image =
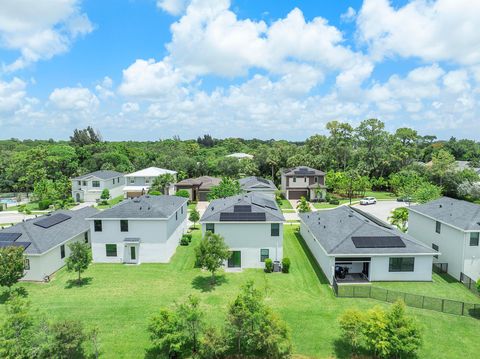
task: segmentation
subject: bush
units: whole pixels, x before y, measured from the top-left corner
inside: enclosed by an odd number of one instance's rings
[[[188,243],[190,243],[192,239],[192,234],[190,233],[185,233],[187,234],[183,234],[183,237],[187,239],[188,241]]]
[[[175,196],[177,196],[189,199],[190,195],[188,191],[184,189],[182,189],[178,190],[175,194]]]
[[[38,206],[39,210],[46,210],[52,205],[52,201],[47,199],[45,199],[38,202]]]
[[[180,245],[185,246],[189,245],[189,244],[191,241],[191,234],[184,234],[181,239],[180,241]]]
[[[340,203],[340,201],[336,198],[332,198],[329,200],[329,204],[334,205],[339,205]]]
[[[161,192],[160,191],[152,190],[147,193],[150,195],[157,196],[161,195]]]
[[[290,269],[291,262],[289,258],[286,257],[282,259],[282,272],[285,273],[289,273]]]
[[[273,271],[273,263],[272,259],[268,258],[265,261],[265,272],[270,273]]]

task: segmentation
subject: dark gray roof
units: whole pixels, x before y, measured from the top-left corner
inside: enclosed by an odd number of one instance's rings
[[[441,198],[424,204],[409,207],[409,210],[434,218],[436,220],[446,223],[464,230],[475,230],[480,231],[480,205],[465,201],[446,197]]]
[[[81,209],[73,211],[65,210],[59,210],[51,213],[51,214],[28,220],[2,230],[0,230],[0,233],[17,233],[22,234],[14,241],[17,243],[30,243],[26,247],[25,254],[42,254],[71,238],[89,230],[89,223],[84,219],[98,212],[98,210],[92,207],[86,207]],[[48,228],[44,228],[34,224],[56,214],[67,215],[71,217],[62,222]]]
[[[325,175],[325,172],[310,167],[304,166],[298,166],[298,167],[283,169],[282,172],[287,176],[303,176],[301,177],[310,176],[318,176]]]
[[[285,219],[281,211],[275,201],[272,200],[263,195],[252,192],[252,193],[243,194],[220,199],[213,200],[209,205],[202,217],[201,222],[219,222],[223,212],[224,213],[234,213],[235,207],[239,209],[243,208],[235,206],[246,206],[251,207],[250,212],[254,214],[251,218],[251,220],[240,220],[243,221],[255,221],[253,216],[257,216],[255,213],[264,213],[266,217],[260,221],[275,222],[284,222]],[[229,221],[225,218],[231,218],[231,215],[223,216],[222,218],[222,222]],[[233,221],[238,222],[238,220],[231,220]]]
[[[253,176],[249,176],[251,177],[246,177],[239,180],[240,185],[243,190],[247,191],[253,189],[264,189],[277,190],[276,186],[274,184],[271,180],[259,177]]]
[[[106,219],[129,218],[167,219],[189,200],[185,198],[176,196],[159,195],[161,196],[146,195],[136,198],[124,200],[111,208],[98,213],[90,217],[94,219]]]
[[[80,180],[91,177],[95,177],[104,180],[106,180],[118,177],[123,177],[124,175],[125,174],[116,171],[108,170],[101,170],[89,173],[76,177],[72,178],[72,180]]]
[[[337,254],[348,255],[383,254],[422,253],[435,254],[436,252],[427,246],[406,234],[370,215],[363,215],[360,210],[354,210],[346,206],[341,206],[334,209],[307,213],[300,213],[299,216],[303,223],[320,243],[327,253],[333,255]],[[356,237],[368,237],[377,242],[382,241],[382,237],[399,237],[405,245],[404,247],[372,248],[367,248],[357,247],[352,239]]]

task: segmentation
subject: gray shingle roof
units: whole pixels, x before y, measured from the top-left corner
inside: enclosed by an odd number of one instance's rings
[[[234,209],[234,206],[241,205],[251,206],[251,213],[265,213],[265,218],[267,222],[284,222],[285,219],[281,211],[275,201],[272,200],[263,195],[254,193],[243,194],[220,199],[213,200],[209,205],[199,222],[219,222],[221,213],[233,213]]]
[[[409,210],[431,217],[439,221],[446,223],[464,230],[475,230],[480,231],[480,205],[469,202],[446,197],[441,198],[424,204],[409,207]]]
[[[266,189],[277,190],[276,186],[274,184],[271,180],[258,177],[254,176],[249,176],[251,177],[246,177],[239,180],[240,185],[243,190],[258,189]]]
[[[0,230],[0,233],[21,233],[21,235],[15,242],[19,243],[24,242],[30,243],[26,249],[24,254],[42,254],[60,244],[73,237],[85,232],[89,229],[89,223],[84,219],[98,212],[98,210],[92,207],[87,207],[74,211],[64,210],[59,210],[51,213],[50,217],[58,213],[65,214],[72,217],[49,228],[43,228],[34,224],[48,216],[43,216],[20,223],[2,230]]]
[[[411,254],[422,253],[435,254],[436,252],[430,248],[407,234],[401,232],[395,228],[375,218],[363,215],[358,211],[352,209],[346,206],[341,206],[334,209],[307,213],[299,213],[300,218],[303,223],[320,243],[327,253],[333,255],[337,254],[348,255],[383,254],[398,254],[407,253]],[[387,248],[357,248],[353,242],[352,237],[392,237],[397,235],[405,243],[405,247]]]
[[[162,195],[156,196],[145,195],[137,198],[124,200],[111,208],[98,213],[89,218],[96,219],[138,218],[157,219],[167,219],[185,204],[188,200],[182,197]]]
[[[304,166],[296,166],[298,167],[283,169],[282,172],[287,176],[318,176],[325,175],[325,172],[310,167]]]
[[[71,179],[74,180],[81,180],[90,177],[96,177],[103,180],[106,180],[118,177],[123,177],[124,175],[125,174],[116,171],[108,170],[101,170],[89,173],[88,173]]]

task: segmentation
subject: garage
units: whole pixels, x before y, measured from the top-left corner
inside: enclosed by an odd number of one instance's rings
[[[142,192],[127,192],[126,196],[128,197],[126,198],[133,198],[138,197],[142,195]]]
[[[208,201],[208,195],[209,191],[199,191],[199,201]]]
[[[289,190],[288,193],[288,199],[293,200],[298,200],[302,197],[308,198],[308,191],[306,190],[298,190],[292,191],[294,190]]]

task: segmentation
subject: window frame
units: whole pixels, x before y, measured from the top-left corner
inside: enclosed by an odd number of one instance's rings
[[[60,255],[61,259],[64,259],[66,255],[65,246],[65,244],[62,244],[60,247]]]
[[[120,231],[123,232],[128,232],[129,230],[129,225],[128,220],[124,219],[121,219],[120,222]]]
[[[435,231],[437,234],[441,234],[441,223],[442,222],[436,221],[435,226]]]
[[[439,246],[434,243],[432,243],[432,249],[433,249],[438,252],[439,252]],[[438,259],[439,257],[438,255],[434,255],[434,258]]]
[[[415,270],[415,257],[389,257],[389,272],[414,272]],[[407,260],[412,260],[411,264],[409,263],[405,263],[403,262]],[[391,263],[395,261],[400,262],[398,263]]]
[[[270,258],[269,255],[269,249],[263,248],[261,249],[260,250],[260,262],[265,262],[266,259]],[[264,251],[266,251],[266,255],[265,257]]]
[[[279,237],[280,235],[280,223],[271,223],[271,237]],[[274,228],[275,227],[277,228]]]
[[[94,232],[102,232],[103,230],[103,225],[102,220],[94,220]]]
[[[105,243],[106,257],[117,257],[118,255],[118,251],[117,244],[107,243],[106,245]],[[114,246],[115,250],[113,252],[113,248]],[[109,246],[111,250],[109,252]]]
[[[205,228],[206,231],[209,231],[214,234],[215,232],[215,224],[213,223],[206,223]],[[211,229],[208,228],[211,227]]]
[[[84,238],[85,244],[88,244],[89,242],[89,240],[88,231],[84,233]]]
[[[30,259],[28,258],[24,258],[24,270],[30,270]]]
[[[480,236],[480,232],[470,232],[470,237],[469,235],[470,240],[469,245],[473,247],[473,246],[477,246],[478,248],[479,244]],[[476,241],[476,244],[472,244],[472,240]],[[476,235],[476,238],[472,237],[472,235]]]

